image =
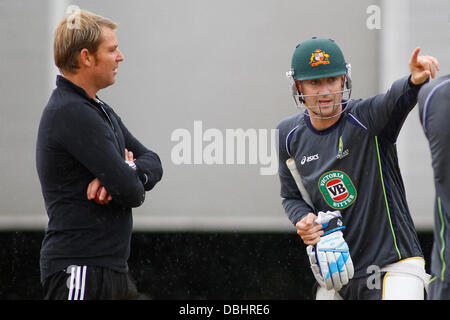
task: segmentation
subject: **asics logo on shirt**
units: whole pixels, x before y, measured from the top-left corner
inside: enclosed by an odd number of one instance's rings
[[[304,164],[312,161],[317,160],[319,159],[319,155],[317,154],[309,156],[303,156],[301,160],[301,165],[305,165]]]

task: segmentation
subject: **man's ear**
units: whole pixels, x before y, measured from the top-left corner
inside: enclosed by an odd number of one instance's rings
[[[301,82],[299,80],[295,80],[296,87],[299,94],[302,94],[301,89]]]
[[[301,82],[300,80],[296,80],[295,82],[298,94],[301,95],[303,94],[301,88]],[[303,103],[305,103],[305,100],[301,97],[299,97],[299,101]]]
[[[93,57],[88,50],[89,49],[83,48],[80,52],[79,59],[80,65],[85,65],[83,66],[90,67],[93,63]]]

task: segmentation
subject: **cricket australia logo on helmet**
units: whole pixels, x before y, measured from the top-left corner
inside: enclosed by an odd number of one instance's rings
[[[321,193],[324,199],[331,208],[338,209],[344,209],[353,204],[357,197],[357,192],[349,176],[345,173],[341,171],[335,170],[324,173],[319,179],[318,186]]]
[[[316,49],[311,55],[309,64],[313,67],[317,66],[321,64],[328,64],[330,63],[329,58],[329,54],[328,54],[323,51],[319,49]]]

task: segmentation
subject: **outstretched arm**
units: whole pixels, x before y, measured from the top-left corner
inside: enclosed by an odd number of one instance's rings
[[[435,77],[437,69],[439,71],[439,64],[436,58],[429,56],[419,56],[420,48],[418,47],[412,53],[409,62],[409,67],[411,74],[400,79],[394,82],[391,87],[386,93],[377,95],[367,99],[356,101],[353,109],[353,113],[364,126],[374,135],[380,135],[394,143],[407,116],[417,102],[417,96],[421,86],[427,82],[430,77]]]

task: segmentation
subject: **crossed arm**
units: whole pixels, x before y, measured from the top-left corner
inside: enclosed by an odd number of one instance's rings
[[[98,178],[96,178],[90,182],[87,189],[87,196],[88,200],[93,200],[98,204],[104,205],[108,203],[113,200],[112,196],[108,193],[106,189],[102,184]],[[137,160],[134,157],[133,152],[126,149],[125,150],[125,161],[133,161]]]
[[[69,101],[60,111],[55,113],[53,120],[55,142],[63,148],[92,174],[92,181],[88,182],[87,187],[84,192],[89,200],[94,200],[101,205],[113,201],[122,206],[132,208],[140,206],[145,200],[145,191],[151,190],[162,177],[162,169],[161,162],[157,154],[148,149],[137,140],[127,129],[117,115],[110,111],[118,136],[116,136],[97,110],[88,104],[82,104]],[[124,162],[128,159],[135,162],[136,168],[135,170]],[[123,150],[127,148],[126,152],[120,152],[119,148]]]

